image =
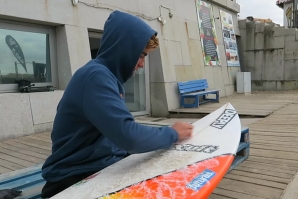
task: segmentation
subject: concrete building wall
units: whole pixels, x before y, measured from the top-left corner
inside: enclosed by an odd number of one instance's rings
[[[240,33],[238,25],[237,13],[230,10],[231,7],[240,12],[240,8],[238,4],[234,4],[233,1],[226,1],[225,7],[220,4],[213,4],[213,11],[215,20],[217,37],[218,37],[219,52],[220,56],[221,66],[217,66],[210,68],[208,66],[204,67],[204,76],[208,78],[210,85],[214,88],[220,89],[220,97],[228,96],[234,93],[236,84],[236,75],[239,70],[240,72],[240,67],[228,67],[225,52],[224,42],[223,37],[222,30],[222,26],[220,18],[220,10],[224,11],[228,13],[232,14],[233,21],[235,33],[238,36],[240,36]],[[214,1],[214,3],[219,3],[222,1]]]
[[[283,27],[277,27],[264,23],[248,22],[244,20],[239,21],[239,26],[241,34],[241,41],[244,57],[243,67],[245,72],[251,72],[252,84],[252,90],[290,90],[298,88],[298,35],[297,29],[290,29]]]
[[[42,94],[38,93],[22,94],[20,93],[0,94],[0,119],[1,123],[0,128],[0,139],[20,136],[49,131],[52,129],[53,119],[55,115],[57,105],[64,91],[56,91],[54,92],[46,92]]]
[[[223,43],[220,19],[216,19],[216,32],[219,39],[220,55],[222,66],[204,66],[195,4],[195,0],[153,0],[149,1],[133,0],[128,1],[110,0],[83,0],[74,7],[71,0],[0,0],[0,20],[10,20],[27,24],[47,25],[55,28],[56,61],[58,90],[48,93],[33,93],[29,94],[11,93],[0,94],[1,103],[0,110],[0,139],[10,137],[50,130],[54,117],[57,105],[73,73],[91,58],[88,36],[88,31],[102,31],[105,22],[112,10],[121,10],[141,17],[152,27],[157,31],[160,39],[160,48],[149,55],[150,81],[151,114],[155,116],[166,116],[169,110],[179,107],[179,95],[177,89],[177,81],[182,81],[203,78],[208,78],[210,87],[220,89],[221,97],[231,95],[235,89],[235,76],[240,67],[227,67]],[[212,0],[207,2],[213,5],[214,18],[219,17],[219,9],[225,10],[233,15],[236,34],[240,34],[237,21],[237,13],[241,9],[235,0]],[[155,19],[161,15],[166,19],[167,23],[163,25]],[[169,8],[174,17],[169,18],[169,10],[165,8],[159,8],[160,4]],[[11,115],[10,119],[4,116]],[[13,108],[8,109],[8,105]],[[20,110],[22,114],[18,114]]]

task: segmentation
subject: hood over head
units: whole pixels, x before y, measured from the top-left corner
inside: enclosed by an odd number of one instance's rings
[[[130,14],[118,11],[115,11],[111,13],[104,26],[104,31],[99,51],[96,58],[110,70],[122,84],[126,82],[131,76],[141,54],[152,36],[158,34],[149,25],[139,18]]]

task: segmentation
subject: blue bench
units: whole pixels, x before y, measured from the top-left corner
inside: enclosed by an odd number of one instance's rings
[[[207,79],[202,79],[198,80],[194,80],[182,82],[178,82],[178,88],[180,95],[180,106],[184,108],[188,108],[197,107],[201,104],[212,101],[215,102],[219,102],[219,90],[208,90],[208,86]],[[209,94],[215,94],[217,98],[213,99],[208,99],[205,97]],[[185,103],[185,99],[195,99],[194,103]],[[200,104],[199,102],[199,97],[202,96],[203,100]]]

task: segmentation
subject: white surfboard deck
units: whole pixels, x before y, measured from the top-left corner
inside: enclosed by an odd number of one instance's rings
[[[109,197],[109,194],[117,192],[150,179],[179,170],[196,163],[198,167],[203,167],[207,169],[211,169],[217,167],[225,170],[221,172],[226,172],[231,164],[229,163],[224,166],[219,165],[220,163],[215,157],[227,155],[235,155],[239,145],[241,133],[241,125],[239,117],[233,106],[229,102],[218,109],[201,119],[193,123],[194,127],[193,136],[189,139],[178,143],[168,150],[161,150],[140,154],[134,154],[104,169],[87,179],[76,184],[51,198],[54,199],[66,199],[64,198],[81,199],[110,198],[132,198],[132,196],[128,197]],[[204,184],[217,183],[211,188],[214,189],[223,176],[215,182],[209,181]],[[165,188],[162,181],[160,183],[161,190]],[[196,187],[199,189],[194,188],[194,194],[199,191],[200,187]],[[151,188],[147,187],[145,191],[149,193]],[[170,194],[169,198],[175,198],[176,196]],[[188,188],[195,185],[189,185],[188,181]],[[211,190],[206,191],[211,193]],[[222,167],[229,167],[227,168],[220,168]],[[158,195],[156,198],[160,198]]]

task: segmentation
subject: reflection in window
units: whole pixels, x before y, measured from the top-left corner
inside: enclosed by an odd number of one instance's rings
[[[19,80],[23,79],[36,83],[51,82],[51,68],[50,57],[49,36],[48,34],[28,32],[4,29],[0,29],[0,84],[14,84]]]

